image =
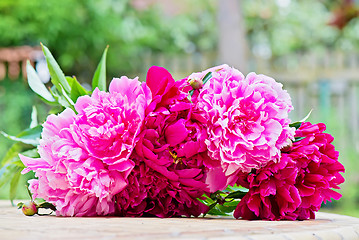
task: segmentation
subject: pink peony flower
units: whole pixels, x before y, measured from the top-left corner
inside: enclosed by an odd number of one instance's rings
[[[235,177],[238,172],[249,172],[253,169],[258,169],[279,158],[281,148],[286,145],[287,138],[292,139],[294,134],[294,129],[289,127],[290,120],[287,114],[293,109],[289,94],[282,89],[282,85],[271,78],[264,75],[257,75],[253,73],[248,74],[246,78],[237,70],[226,65],[223,65],[207,70],[201,73],[195,73],[188,77],[188,79],[196,78],[203,78],[208,72],[212,72],[212,77],[203,87],[198,93],[194,94],[194,101],[196,104],[196,109],[202,112],[207,120],[207,129],[208,139],[205,140],[208,150],[209,156],[214,160],[218,161],[220,168],[212,168],[208,174],[208,182],[211,187],[211,191],[224,189],[227,185],[236,181]]]
[[[345,181],[339,172],[344,172],[344,166],[338,162],[338,153],[332,144],[333,136],[323,132],[326,126],[322,123],[314,125],[306,121],[296,132],[296,137],[306,137],[295,143],[289,153],[283,153],[279,163],[270,162],[267,166],[239,179],[238,183],[245,187],[249,188],[249,191],[241,201],[234,212],[235,218],[252,219],[277,220],[315,219],[314,213],[320,209],[322,202],[331,201],[331,198],[337,200],[342,196],[330,188],[339,189],[338,185]]]
[[[117,195],[118,207],[123,216],[148,214],[163,217],[179,216],[184,215],[188,216],[192,215],[196,216],[208,210],[206,206],[197,200],[206,192],[208,186],[204,183],[205,173],[204,158],[208,158],[206,146],[204,142],[207,136],[204,123],[206,122],[204,118],[193,111],[193,105],[187,99],[187,93],[181,89],[189,87],[186,81],[175,82],[169,72],[163,68],[157,67],[151,67],[147,75],[147,83],[152,93],[153,101],[149,106],[143,130],[140,135],[140,139],[136,146],[136,152],[130,158],[136,160],[136,166],[130,177],[133,184]],[[139,194],[135,197],[129,197],[132,191]]]
[[[102,92],[96,89],[91,97],[87,96],[80,97],[75,106],[78,113],[77,116],[71,109],[67,109],[57,116],[53,115],[49,116],[43,126],[42,138],[38,150],[41,158],[37,159],[19,156],[27,168],[23,172],[33,170],[38,178],[30,181],[30,189],[35,198],[43,198],[57,207],[57,215],[70,216],[88,216],[113,214],[115,210],[114,195],[124,189],[127,184],[127,178],[135,164],[129,159],[142,126],[145,114],[145,108],[151,99],[149,90],[145,84],[141,85],[137,78],[132,80],[125,77],[113,80],[110,85],[110,93]]]

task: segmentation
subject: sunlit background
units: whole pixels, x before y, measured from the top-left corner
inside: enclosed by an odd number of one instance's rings
[[[32,106],[36,105],[43,122],[49,108],[39,100],[27,85],[24,69],[27,58],[34,63],[43,82],[50,80],[39,43],[44,43],[52,52],[67,75],[75,75],[85,86],[90,83],[94,71],[104,49],[109,44],[107,79],[124,75],[131,77],[139,76],[144,82],[147,69],[152,65],[159,65],[168,69],[177,80],[193,73],[225,62],[246,74],[251,71],[268,75],[283,83],[285,88],[290,92],[295,109],[291,115],[292,120],[300,120],[312,109],[311,122],[325,122],[329,133],[335,137],[335,144],[340,153],[340,160],[346,167],[346,183],[342,185],[343,199],[326,205],[323,210],[359,217],[359,33],[359,1],[350,0],[187,0],[31,0],[0,0],[0,130],[15,135],[29,126]],[[13,143],[0,135],[0,160]],[[0,188],[0,198],[8,198],[8,184]],[[18,198],[26,198],[26,187],[20,187],[17,194]]]

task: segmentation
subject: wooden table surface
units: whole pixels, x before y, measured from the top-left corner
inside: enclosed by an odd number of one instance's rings
[[[169,219],[151,218],[94,217],[75,218],[71,218],[51,216],[36,216],[28,217],[23,215],[22,212],[15,207],[11,207],[10,202],[5,200],[0,200],[0,240],[15,239],[90,239],[204,239],[222,239],[228,240],[232,239],[245,240],[273,239],[280,240],[294,240],[311,239],[315,240],[328,239],[328,240],[359,239],[359,218],[356,218],[334,214],[324,213],[317,213],[317,220],[297,221],[253,221],[237,220],[229,218],[173,218]]]

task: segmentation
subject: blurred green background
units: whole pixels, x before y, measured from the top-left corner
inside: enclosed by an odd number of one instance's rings
[[[359,140],[359,1],[349,0],[220,0],[177,1],[171,0],[62,0],[0,0],[0,129],[14,136],[29,125],[32,106],[37,105],[40,120],[44,121],[49,108],[40,101],[27,85],[22,69],[25,61],[29,58],[40,66],[43,59],[37,48],[40,42],[45,44],[55,56],[66,75],[75,75],[83,85],[89,84],[97,64],[106,45],[110,45],[107,62],[107,76],[116,77],[123,75],[145,79],[146,70],[152,65],[161,65],[168,69],[177,79],[185,77],[195,71],[200,71],[215,65],[225,63],[234,66],[244,73],[254,71],[268,75],[283,83],[291,95],[295,109],[291,116],[292,120],[300,120],[312,109],[311,122],[326,122],[328,130],[335,138],[335,144],[340,153],[340,161],[346,166],[345,181],[340,191],[343,195],[342,199],[324,206],[323,211],[330,211],[359,217]],[[0,136],[0,159],[13,142]],[[9,186],[0,188],[0,198],[7,199]],[[18,198],[27,198],[25,187],[20,187],[17,194]],[[24,186],[27,175],[22,180]]]

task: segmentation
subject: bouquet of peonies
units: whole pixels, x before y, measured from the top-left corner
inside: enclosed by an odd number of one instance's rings
[[[341,195],[334,191],[344,180],[341,174],[345,168],[338,161],[338,153],[332,144],[333,137],[325,132],[324,123],[314,124],[304,121],[292,123],[287,114],[293,109],[289,94],[282,89],[282,85],[268,76],[251,73],[245,76],[237,70],[226,65],[217,66],[176,81],[165,68],[154,66],[148,70],[146,82],[126,77],[114,78],[106,91],[105,68],[106,50],[93,78],[93,91],[88,92],[73,78],[65,77],[48,49],[43,46],[54,86],[50,90],[40,83],[30,64],[27,69],[30,87],[47,102],[64,106],[60,113],[49,115],[41,128],[41,136],[37,148],[39,158],[20,153],[20,158],[25,167],[22,173],[34,171],[36,178],[29,181],[29,189],[35,198],[40,198],[54,205],[58,216],[148,216],[167,217],[232,214],[236,218],[249,219],[280,220],[313,219],[323,202],[340,199]]]

